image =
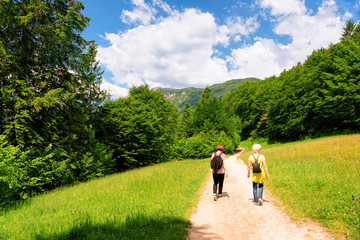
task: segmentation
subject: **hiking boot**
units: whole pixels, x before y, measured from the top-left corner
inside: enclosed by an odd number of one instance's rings
[[[215,193],[214,192],[213,197],[214,201],[217,201],[217,197]]]
[[[263,205],[263,201],[262,198],[258,198],[259,204],[259,206],[262,206]]]

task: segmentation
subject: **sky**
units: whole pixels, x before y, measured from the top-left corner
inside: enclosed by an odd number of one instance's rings
[[[102,88],[108,90],[114,99],[127,96],[130,87],[146,84],[151,88],[161,87],[179,89],[189,87],[202,88],[233,79],[252,77],[263,79],[272,76],[278,76],[282,71],[290,69],[299,63],[303,63],[313,51],[339,42],[344,26],[349,19],[360,22],[360,0],[192,0],[82,0],[86,8],[81,12],[92,20],[82,35],[87,40],[95,40],[98,46],[97,59],[104,70]]]

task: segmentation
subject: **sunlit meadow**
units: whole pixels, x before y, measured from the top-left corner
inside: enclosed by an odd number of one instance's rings
[[[360,135],[349,135],[295,143],[281,145],[264,147],[261,153],[265,156],[271,178],[265,185],[274,194],[279,197],[282,203],[295,218],[311,218],[327,227],[336,237],[345,237],[351,239],[360,239]],[[251,152],[247,152],[240,157],[246,162]]]
[[[160,164],[102,178],[78,185],[57,190],[34,198],[12,210],[1,213],[0,220],[0,239],[48,239],[178,239],[184,239],[187,233],[186,229],[190,224],[190,216],[199,199],[200,191],[209,172],[209,160],[185,160],[182,161]]]

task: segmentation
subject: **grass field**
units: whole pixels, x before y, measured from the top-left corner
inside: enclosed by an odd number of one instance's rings
[[[274,146],[265,146],[261,152],[265,156],[270,175],[270,181],[266,182],[265,186],[282,201],[283,204],[294,218],[311,218],[327,227],[337,238],[345,237],[351,239],[360,239],[360,135],[351,135],[347,136],[341,136]],[[241,157],[247,165],[247,160],[251,152],[245,152]]]
[[[49,240],[57,239],[184,239],[187,233],[186,229],[190,224],[190,216],[199,199],[201,187],[209,173],[209,160],[186,160],[182,161],[160,164],[102,178],[78,185],[57,190],[44,195],[38,196],[19,206],[15,209],[2,212],[0,218],[0,239],[12,239],[16,240],[25,239]]]
[[[190,226],[190,216],[199,199],[200,191],[209,173],[209,159],[203,160],[187,160],[156,165],[101,178],[74,186],[60,189],[35,197],[13,209],[0,213],[0,239],[27,239],[45,240],[68,239],[183,239],[187,234],[186,228]],[[292,143],[272,145],[264,145],[262,152],[266,158],[271,178],[265,185],[270,191],[278,197],[285,208],[295,219],[311,218],[327,227],[338,238],[360,240],[360,135],[349,135]],[[245,152],[240,157],[246,161],[251,152]]]

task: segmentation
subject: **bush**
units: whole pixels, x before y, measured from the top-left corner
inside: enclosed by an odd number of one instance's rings
[[[24,200],[37,193],[42,192],[61,186],[73,183],[74,182],[88,180],[97,177],[112,173],[114,162],[111,151],[103,145],[98,143],[94,144],[92,150],[82,155],[77,155],[79,159],[71,161],[70,157],[61,162],[55,160],[52,153],[59,150],[55,148],[50,144],[44,153],[40,153],[35,150],[31,151],[22,152],[18,146],[10,145],[5,139],[5,135],[0,135],[0,207],[4,207],[20,200]]]
[[[202,132],[189,138],[183,138],[179,139],[177,143],[175,148],[177,151],[177,156],[180,158],[206,158],[211,156],[211,153],[215,151],[218,144],[224,145],[225,149],[225,153],[232,153],[236,146],[233,142],[231,138],[222,131],[218,133],[216,132]]]
[[[0,143],[1,141],[0,148],[0,207],[2,207],[7,204],[8,204],[10,200],[18,198],[16,195],[18,194],[19,188],[18,174],[20,169],[20,165],[25,154],[21,152],[18,148],[10,145],[5,141],[5,136],[0,135]]]

